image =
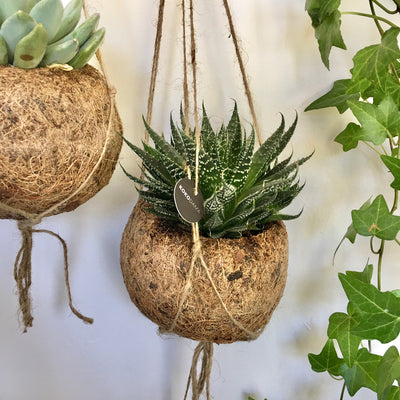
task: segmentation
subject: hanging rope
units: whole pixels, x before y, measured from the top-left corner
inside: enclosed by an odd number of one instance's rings
[[[236,55],[239,65],[241,73],[246,96],[248,100],[250,110],[254,124],[255,129],[259,144],[260,145],[262,144],[262,140],[258,122],[255,110],[252,93],[249,84],[247,75],[242,56],[240,49],[235,27],[229,5],[228,0],[223,0],[223,4],[225,9],[228,20],[231,35],[235,49]]]
[[[44,218],[57,211],[57,209],[79,194],[83,190],[87,187],[99,167],[104,161],[107,155],[107,150],[113,135],[113,116],[115,112],[115,96],[116,92],[109,81],[102,56],[101,51],[97,49],[96,56],[102,73],[106,82],[106,86],[110,99],[110,112],[105,140],[102,152],[98,160],[93,168],[82,184],[72,193],[66,198],[39,214],[34,214],[12,207],[0,202],[0,210],[10,214],[19,219],[18,224],[18,228],[21,232],[22,242],[20,250],[18,251],[14,265],[14,276],[17,286],[21,316],[23,325],[23,332],[27,332],[27,328],[32,327],[33,319],[30,292],[32,267],[31,263],[33,243],[33,233],[42,233],[50,235],[58,239],[62,246],[63,250],[65,283],[66,284],[69,306],[73,314],[85,322],[91,324],[93,323],[93,319],[85,316],[78,311],[73,305],[69,276],[68,250],[66,242],[57,234],[49,230],[39,229],[34,229]],[[89,18],[85,0],[82,7],[86,18]],[[58,67],[64,69],[62,65]]]

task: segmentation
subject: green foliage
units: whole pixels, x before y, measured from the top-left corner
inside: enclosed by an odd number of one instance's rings
[[[367,388],[375,392],[378,400],[400,400],[400,358],[398,350],[393,342],[400,336],[400,290],[382,291],[381,286],[382,261],[386,241],[393,241],[399,245],[400,217],[394,213],[398,207],[398,191],[400,187],[399,131],[400,127],[400,93],[399,68],[400,50],[398,44],[399,27],[382,16],[382,12],[393,15],[398,13],[400,2],[393,0],[393,12],[378,1],[369,2],[371,14],[352,12],[340,13],[340,1],[306,0],[306,8],[315,29],[323,62],[328,68],[330,52],[333,46],[344,48],[340,32],[340,15],[349,14],[359,15],[373,19],[381,35],[380,43],[376,43],[359,50],[353,58],[354,67],[350,70],[351,78],[336,81],[330,91],[310,104],[306,110],[314,110],[329,107],[336,107],[340,114],[348,109],[356,118],[334,140],[343,146],[345,152],[357,148],[361,142],[372,149],[382,162],[381,166],[393,176],[391,187],[394,191],[394,200],[390,208],[383,194],[368,200],[358,209],[351,212],[352,222],[335,252],[347,238],[353,244],[358,236],[369,237],[371,251],[376,258],[376,268],[369,263],[362,272],[352,271],[339,274],[339,278],[348,300],[347,312],[337,312],[331,315],[327,332],[328,339],[320,354],[308,354],[313,371],[327,372],[334,377],[342,379],[349,394],[353,396],[362,388]],[[374,354],[371,340],[389,345],[384,355]],[[377,285],[372,284],[374,268],[377,276]],[[380,243],[379,249],[374,249],[374,242]],[[376,8],[380,8],[379,17],[376,12]]]
[[[82,68],[94,54],[103,41],[105,32],[103,27],[96,31],[100,15],[95,14],[90,17],[78,27],[84,0],[71,0],[64,9],[63,5],[61,0],[1,0],[0,5],[0,65],[12,64],[17,67],[27,69],[56,64],[68,64],[75,69]]]
[[[295,218],[299,215],[284,215],[279,211],[289,205],[302,188],[297,178],[297,170],[310,156],[291,162],[291,157],[279,162],[278,157],[287,145],[294,132],[297,120],[285,132],[285,122],[283,117],[279,128],[254,152],[255,133],[253,129],[248,137],[242,129],[236,104],[227,127],[223,125],[216,133],[212,128],[204,107],[201,128],[201,142],[199,156],[199,188],[204,197],[205,214],[199,223],[201,234],[215,238],[222,237],[240,237],[244,232],[262,230],[269,221]],[[163,135],[156,134],[145,121],[146,129],[154,143],[154,148],[144,143],[142,150],[124,139],[131,149],[142,159],[145,170],[143,180],[126,173],[136,184],[145,186],[138,189],[140,196],[149,203],[149,211],[159,216],[180,224],[189,224],[181,219],[175,207],[173,195],[174,187],[177,181],[188,176],[187,169],[190,169],[190,176],[195,177],[195,162],[196,156],[195,133],[192,129],[187,136],[183,129],[175,125],[171,118],[171,143],[167,142]]]

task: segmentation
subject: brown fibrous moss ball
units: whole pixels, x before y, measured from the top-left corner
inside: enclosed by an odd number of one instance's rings
[[[116,108],[112,106],[112,94],[102,74],[95,68],[88,65],[82,69],[69,71],[56,68],[42,68],[26,70],[8,66],[0,66],[0,202],[18,210],[37,215],[61,203],[50,215],[72,210],[88,200],[109,182],[117,161],[122,143],[121,137],[116,132],[122,133],[122,125]],[[73,197],[68,201],[64,201],[86,181],[106,148],[101,162],[88,183]],[[0,211],[0,218],[21,218],[19,213]]]
[[[288,244],[286,228],[282,222],[272,222],[260,234],[244,236],[238,239],[221,239],[201,238],[202,253],[219,294],[233,318],[250,331],[258,335],[264,329],[281,298],[286,284],[288,261]],[[139,201],[132,213],[124,231],[121,243],[121,266],[125,283],[131,299],[143,314],[159,326],[161,332],[170,332],[180,304],[187,281],[192,258],[192,234],[168,223],[143,210],[143,202]],[[213,289],[202,265],[197,260],[190,282],[190,288],[173,330],[178,335],[196,340],[224,343],[251,339],[245,331],[237,326],[227,314]]]

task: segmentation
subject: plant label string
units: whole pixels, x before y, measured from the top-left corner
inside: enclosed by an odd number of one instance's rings
[[[204,214],[204,199],[202,194],[198,188],[197,190],[197,194],[195,194],[195,182],[187,178],[179,179],[174,188],[174,200],[176,208],[180,216],[187,222],[191,223],[195,223],[200,221]]]

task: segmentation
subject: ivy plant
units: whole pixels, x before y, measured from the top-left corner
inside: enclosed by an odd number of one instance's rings
[[[339,279],[348,300],[346,312],[336,312],[330,316],[326,342],[319,354],[308,354],[312,369],[317,372],[328,372],[332,377],[343,381],[340,398],[344,398],[346,392],[353,397],[363,387],[376,393],[378,400],[400,400],[400,354],[394,342],[400,335],[400,290],[384,291],[381,284],[381,276],[386,242],[393,241],[399,245],[400,216],[396,215],[400,186],[400,139],[400,50],[398,44],[400,28],[395,22],[400,23],[400,0],[385,0],[384,4],[377,0],[364,0],[371,12],[343,11],[340,0],[306,0],[306,9],[311,19],[323,63],[329,69],[329,56],[333,47],[347,49],[341,31],[341,20],[349,15],[371,19],[371,26],[379,32],[380,40],[360,50],[354,55],[350,78],[335,81],[330,91],[311,103],[306,110],[314,110],[329,107],[336,107],[340,114],[348,110],[353,114],[355,122],[351,122],[334,139],[346,152],[367,145],[371,150],[371,157],[378,157],[381,167],[391,175],[392,198],[378,193],[351,213],[352,222],[340,243],[347,240],[354,244],[358,235],[369,238],[371,253],[366,255],[367,265],[356,270],[339,274]],[[374,340],[384,344],[386,349],[383,353],[374,352]],[[346,8],[353,2],[347,1]]]

